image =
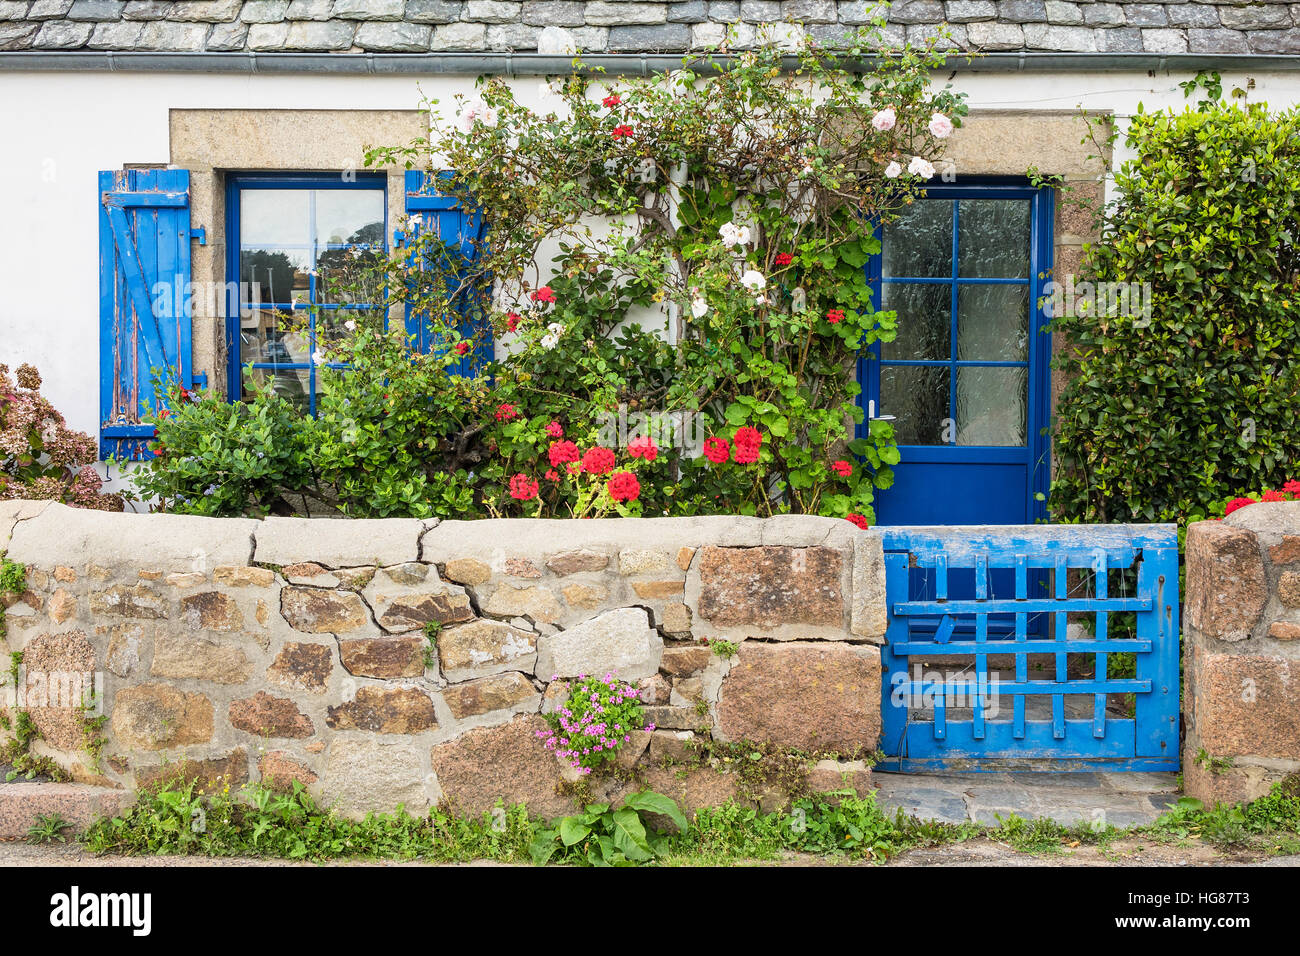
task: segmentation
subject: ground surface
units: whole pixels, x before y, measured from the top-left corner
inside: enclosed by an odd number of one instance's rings
[[[874,771],[872,777],[881,806],[890,809],[901,808],[908,816],[948,823],[972,822],[992,826],[1013,814],[1027,820],[1049,819],[1066,826],[1085,824],[1125,827],[1150,824],[1178,799],[1176,773],[1062,773],[1058,774],[988,773],[961,775],[896,774]]]

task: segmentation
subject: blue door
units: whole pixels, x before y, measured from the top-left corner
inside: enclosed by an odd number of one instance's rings
[[[1048,404],[1050,339],[1039,303],[1051,266],[1051,189],[1000,184],[932,186],[882,233],[882,253],[870,264],[884,310],[897,311],[897,340],[877,344],[875,359],[862,362],[861,373],[867,415],[892,419],[901,454],[893,486],[877,493],[877,525],[1026,524],[1045,517],[1044,497],[1049,479]]]

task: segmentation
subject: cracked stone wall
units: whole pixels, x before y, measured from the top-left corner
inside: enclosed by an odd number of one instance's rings
[[[1186,792],[1208,804],[1252,799],[1266,794],[1274,783],[1287,777],[1300,780],[1300,626],[1300,503],[1258,503],[1236,511],[1225,520],[1192,523],[1187,534],[1184,660],[1186,730],[1183,765]]]
[[[28,591],[6,601],[7,652],[23,652],[25,694],[46,674],[95,672],[102,681],[105,744],[97,766],[86,751],[80,715],[64,700],[28,709],[43,734],[32,748],[57,759],[79,781],[130,790],[173,774],[200,777],[208,787],[262,780],[278,788],[298,779],[326,803],[354,813],[404,804],[416,812],[446,799],[468,812],[488,811],[500,798],[551,816],[571,810],[574,773],[545,751],[536,734],[575,676],[611,672],[640,686],[652,732],[637,733],[620,758],[623,780],[587,778],[603,797],[640,785],[671,794],[692,808],[743,795],[769,807],[789,794],[755,794],[719,761],[700,760],[698,744],[744,740],[800,752],[813,789],[866,788],[880,724],[880,643],[886,628],[881,538],[836,519],[809,517],[547,521],[224,519],[89,512],[44,502],[0,502],[0,550],[28,566]],[[441,625],[434,650],[424,634],[429,621]],[[736,644],[734,657],[718,654],[718,639]]]

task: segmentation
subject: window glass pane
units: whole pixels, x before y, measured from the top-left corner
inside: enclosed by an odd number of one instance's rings
[[[255,310],[241,320],[241,362],[285,364],[305,363],[310,360],[310,335],[307,327],[307,315],[268,310]]]
[[[294,244],[305,245],[310,244],[310,191],[299,189],[240,189],[240,245],[261,245],[270,246]]]
[[[882,359],[925,360],[946,360],[950,358],[951,318],[951,284],[920,284],[884,283],[883,311],[897,311],[897,338],[892,342],[881,342]]]
[[[356,243],[382,244],[384,240],[384,191],[380,189],[369,190],[336,189],[315,191],[316,203],[316,241],[321,244]]]
[[[896,276],[915,277],[944,277],[952,275],[952,200],[917,200],[902,210],[899,219],[887,225],[883,242],[883,276],[888,277]]]
[[[958,273],[961,277],[996,278],[1028,278],[1030,263],[1030,201],[1001,199],[977,200],[959,200]]]
[[[881,366],[881,414],[896,416],[893,424],[897,443],[904,445],[927,445],[944,444],[945,426],[949,417],[949,371],[947,367],[925,366],[886,366]]]
[[[956,395],[957,445],[1025,446],[1026,440],[1027,368],[964,367],[958,369]]]
[[[310,283],[310,251],[305,249],[243,249],[240,253],[240,281],[249,285],[244,293],[248,300],[267,304],[286,304],[296,301],[306,301],[309,293]]]
[[[1027,285],[980,285],[959,285],[958,294],[958,330],[957,359],[962,360],[987,361],[1026,361],[1028,354],[1028,324],[1029,290]]]
[[[260,383],[270,382],[275,393],[299,407],[304,412],[309,409],[310,369],[275,369],[253,368],[252,373],[253,379]],[[243,399],[249,399],[251,395],[248,389],[247,377],[245,377],[243,393]]]
[[[381,259],[381,253],[377,250],[353,247],[344,249],[321,249],[317,257],[318,276],[316,296],[319,303],[351,303],[379,304],[383,298],[383,280],[372,268]]]

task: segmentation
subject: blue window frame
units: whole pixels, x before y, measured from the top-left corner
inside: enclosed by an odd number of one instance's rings
[[[872,358],[860,362],[861,401],[867,414],[892,419],[902,461],[895,468],[895,485],[877,495],[877,522],[883,524],[1031,523],[1047,516],[1039,494],[1048,491],[1048,442],[1050,337],[1040,305],[1043,285],[1050,278],[1053,200],[1051,189],[1030,187],[1025,181],[986,180],[933,185],[881,233],[882,250],[867,266],[880,308],[898,313],[898,337],[893,343],[875,343]]]
[[[368,309],[386,311],[381,292],[341,295],[331,291],[330,278],[346,278],[353,263],[385,254],[388,229],[386,175],[369,173],[344,178],[338,173],[313,174],[234,174],[227,179],[227,303],[228,393],[233,401],[245,396],[243,367],[251,362],[254,378],[271,381],[277,392],[315,414],[319,376],[333,364],[317,366],[312,357],[348,321]]]

